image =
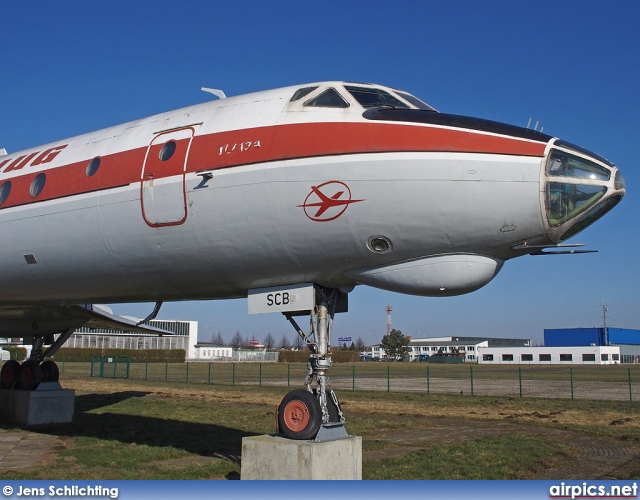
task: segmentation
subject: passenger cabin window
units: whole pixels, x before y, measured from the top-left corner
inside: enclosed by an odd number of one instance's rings
[[[304,103],[304,106],[315,107],[347,108],[349,105],[339,93],[333,88],[328,88],[317,96]]]
[[[6,202],[11,190],[11,185],[12,187],[11,181],[5,181],[0,188],[0,205],[1,205]]]
[[[409,109],[411,108],[409,106],[392,95],[388,92],[382,89],[345,85],[345,88],[364,108],[379,107],[385,106],[394,108]]]
[[[41,193],[44,188],[46,181],[46,175],[43,173],[39,173],[33,180],[30,187],[30,193],[31,197],[35,198]]]

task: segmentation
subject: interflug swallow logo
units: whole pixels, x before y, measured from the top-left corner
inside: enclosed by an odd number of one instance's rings
[[[307,196],[303,204],[297,207],[303,208],[306,215],[309,219],[318,222],[326,222],[334,220],[341,216],[346,210],[350,204],[365,201],[362,199],[353,200],[349,186],[341,181],[332,180],[319,185],[311,187],[311,191]]]

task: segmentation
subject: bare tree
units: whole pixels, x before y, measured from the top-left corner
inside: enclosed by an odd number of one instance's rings
[[[212,343],[219,346],[224,346],[226,345],[223,337],[219,331],[217,334],[213,335],[212,339]]]
[[[304,342],[303,341],[299,335],[296,335],[293,342],[293,347],[294,347],[298,350],[302,350],[305,346]]]
[[[291,346],[291,344],[289,340],[286,335],[287,334],[284,334],[279,343],[278,346],[281,349],[289,349]]]
[[[365,343],[361,337],[359,337],[355,343],[355,346],[357,351],[361,352],[365,351],[366,347]]]
[[[229,344],[232,347],[237,349],[245,345],[245,341],[243,337],[239,331],[236,331]]]
[[[274,348],[276,344],[276,341],[272,334],[269,332],[266,336],[264,340],[264,344],[267,349],[269,350]]]

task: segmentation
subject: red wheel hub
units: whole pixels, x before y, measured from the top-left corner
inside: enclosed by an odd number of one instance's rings
[[[309,409],[301,400],[293,400],[288,403],[284,409],[283,415],[285,424],[292,432],[299,432],[306,428],[310,419]]]

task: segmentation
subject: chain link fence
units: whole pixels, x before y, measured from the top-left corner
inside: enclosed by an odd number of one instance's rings
[[[434,365],[426,363],[404,363],[363,362],[355,363],[334,364],[329,373],[333,389],[357,391],[421,392],[427,394],[459,394],[473,396],[494,396],[636,401],[640,399],[640,365],[592,366],[520,366]],[[182,382],[186,384],[270,386],[275,387],[299,387],[303,385],[306,374],[306,363],[240,362],[135,363],[131,362],[125,377],[118,368],[118,378],[146,381]],[[90,363],[57,361],[62,376],[79,378],[100,376]],[[110,369],[105,369],[106,376],[110,376]]]

